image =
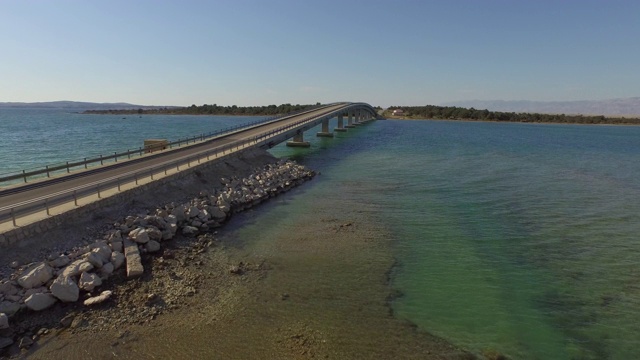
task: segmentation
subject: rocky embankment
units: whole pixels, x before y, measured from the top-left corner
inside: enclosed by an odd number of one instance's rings
[[[14,270],[10,277],[0,280],[0,355],[15,354],[22,349],[28,349],[43,335],[55,329],[47,328],[52,319],[56,320],[55,328],[79,327],[84,319],[73,314],[113,301],[124,301],[127,292],[114,291],[117,287],[126,288],[133,282],[127,280],[149,275],[150,271],[145,271],[143,258],[156,256],[158,267],[152,271],[160,273],[170,265],[183,266],[186,261],[194,261],[193,254],[200,253],[213,244],[213,231],[224,223],[232,214],[252,207],[312,178],[315,173],[291,161],[280,160],[276,163],[259,168],[246,178],[221,178],[219,187],[203,191],[196,197],[187,202],[179,204],[171,203],[144,214],[131,215],[113,224],[112,228],[104,233],[102,238],[86,246],[76,247],[62,253],[50,254],[47,259],[36,263],[22,264],[15,261],[10,265]],[[178,302],[177,296],[162,299],[163,306],[141,309],[130,307],[128,313],[120,321],[149,320]],[[170,249],[172,240],[190,238],[189,249],[184,255]],[[250,269],[252,265],[239,264],[230,266],[228,273],[237,274]],[[179,292],[186,295],[196,290],[193,286],[198,279],[191,279]],[[144,302],[151,304],[161,300],[154,294],[150,292]],[[172,276],[180,269],[173,269]],[[47,318],[44,313],[53,314]]]

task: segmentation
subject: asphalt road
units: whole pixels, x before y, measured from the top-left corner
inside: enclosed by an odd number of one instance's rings
[[[70,189],[97,182],[103,179],[115,177],[150,166],[159,166],[172,163],[181,158],[189,157],[217,148],[221,149],[230,144],[239,140],[246,140],[307,118],[321,116],[326,113],[332,112],[348,106],[350,103],[341,103],[316,109],[310,112],[297,115],[270,123],[261,125],[216,139],[209,140],[180,148],[165,150],[160,153],[154,153],[150,155],[163,154],[159,156],[148,156],[93,168],[88,171],[77,172],[32,184],[26,184],[21,187],[12,188],[11,193],[4,195],[0,191],[0,208],[9,207],[21,203],[48,196]]]

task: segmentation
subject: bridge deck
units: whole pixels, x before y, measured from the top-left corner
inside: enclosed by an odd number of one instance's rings
[[[76,172],[70,174],[10,188],[0,191],[0,209],[4,218],[0,222],[9,220],[7,216],[7,210],[16,206],[49,197],[54,197],[58,194],[73,189],[100,182],[101,180],[125,175],[140,169],[159,167],[206,152],[228,150],[229,145],[267,134],[284,126],[292,125],[307,119],[321,118],[321,117],[348,107],[353,104],[347,103],[340,103],[326,106],[279,120],[245,129],[232,133],[184,147],[167,150],[139,158],[123,161]],[[276,143],[283,141],[288,135],[282,136],[273,136]],[[298,128],[303,129],[309,128],[309,122],[305,122]],[[289,132],[295,132],[298,126],[289,130]]]

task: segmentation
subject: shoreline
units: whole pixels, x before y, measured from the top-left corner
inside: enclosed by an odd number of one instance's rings
[[[592,123],[570,122],[553,122],[533,121],[529,122],[521,121],[506,121],[490,120],[468,119],[433,119],[417,118],[393,116],[389,115],[384,117],[388,120],[395,120],[418,121],[432,121],[455,122],[485,123],[516,124],[520,124],[543,125],[547,124],[550,125],[578,125],[601,126],[640,126],[640,123]]]
[[[124,281],[121,273],[104,288],[113,290],[116,297],[90,310],[84,309],[80,304],[62,305],[50,316],[43,315],[48,326],[43,327],[34,323],[23,333],[37,341],[26,354],[35,358],[57,358],[64,354],[71,355],[74,342],[79,344],[77,350],[84,349],[97,333],[108,333],[102,340],[111,344],[90,344],[105,351],[118,352],[120,356],[134,358],[136,353],[129,343],[153,341],[150,328],[178,326],[171,323],[185,317],[203,326],[214,327],[224,325],[226,321],[236,322],[247,317],[237,309],[246,308],[244,297],[261,297],[263,292],[274,291],[265,281],[279,273],[273,261],[245,256],[242,249],[229,248],[217,240],[215,236],[196,240],[186,237],[175,240],[166,253],[159,255],[145,254],[142,260],[146,270],[141,278],[131,281]],[[281,335],[287,344],[283,350],[278,347],[283,354],[318,354],[328,350],[313,334],[309,335],[308,326],[303,326],[291,335],[286,329]],[[432,350],[437,348],[444,352],[459,354],[460,358],[471,358],[469,353],[462,352],[444,340],[429,336],[430,341],[435,341]],[[404,323],[408,331],[423,332],[414,326],[392,316],[392,292],[385,300],[386,312],[391,316],[393,324]],[[193,310],[205,307],[217,315],[217,321],[202,319]],[[286,304],[295,298],[294,294],[276,293],[277,303]],[[233,344],[241,339],[227,339],[231,342],[226,349],[226,355],[233,354],[244,342]],[[313,351],[303,342],[299,341],[299,334],[308,341],[319,347]],[[262,302],[256,302],[256,316],[260,316],[265,309]],[[254,340],[260,346],[273,347],[272,343],[262,343],[257,333]],[[387,287],[393,269],[389,268],[385,276]],[[64,313],[66,326],[59,326],[59,319]],[[224,336],[225,326],[217,330],[219,336]],[[71,320],[65,316],[70,312],[77,312]],[[275,207],[279,205],[271,201],[264,206]],[[208,303],[205,299],[213,300],[220,308]],[[162,296],[162,291],[166,289],[172,294]],[[186,328],[191,324],[180,324],[182,331]],[[223,232],[234,231],[233,226]],[[338,229],[342,229],[344,224],[338,224]],[[237,294],[242,294],[241,299],[236,299]],[[324,251],[335,251],[324,247]],[[176,277],[182,279],[176,283]],[[434,353],[434,358],[441,358]],[[164,303],[167,307],[158,305]]]

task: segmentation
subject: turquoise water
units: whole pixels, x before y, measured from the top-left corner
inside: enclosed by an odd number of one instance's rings
[[[394,286],[405,294],[393,304],[396,316],[408,319],[425,329],[479,353],[495,350],[520,359],[630,359],[640,357],[640,222],[636,219],[640,209],[640,127],[543,125],[421,121],[379,121],[350,134],[353,139],[328,141],[314,139],[316,148],[308,151],[274,148],[278,155],[293,155],[324,172],[322,180],[359,187],[362,196],[384,209],[381,216],[394,235],[394,251],[400,265],[395,271]]]
[[[263,214],[255,214],[254,222],[272,218],[284,224],[294,223],[302,208],[307,216],[317,208],[313,200],[343,190],[339,206],[370,204],[363,213],[382,223],[393,236],[391,250],[399,263],[393,272],[393,286],[404,294],[393,303],[394,315],[477,353],[494,350],[518,359],[632,359],[640,357],[640,172],[640,127],[588,126],[388,120],[371,123],[329,139],[314,137],[315,129],[305,133],[312,149],[293,149],[280,145],[271,150],[277,156],[289,156],[321,172],[320,176],[281,206],[266,206]],[[68,132],[84,133],[72,147],[63,142],[47,151],[47,160],[64,161],[66,152],[107,142],[133,147],[146,137],[171,137],[191,124],[198,133],[229,125],[235,118],[187,117],[183,118],[143,117],[143,121],[129,122],[94,116],[85,121],[62,120]],[[5,119],[1,119],[0,163],[3,169],[12,165],[8,161],[21,156],[20,152],[8,156],[5,139],[29,136],[27,129],[21,134],[7,133]],[[30,126],[41,136],[53,130],[41,123]],[[35,146],[22,161],[26,164],[40,153]],[[101,141],[95,143],[94,126],[112,129],[100,132]],[[137,134],[127,144],[118,142],[131,133]]]

